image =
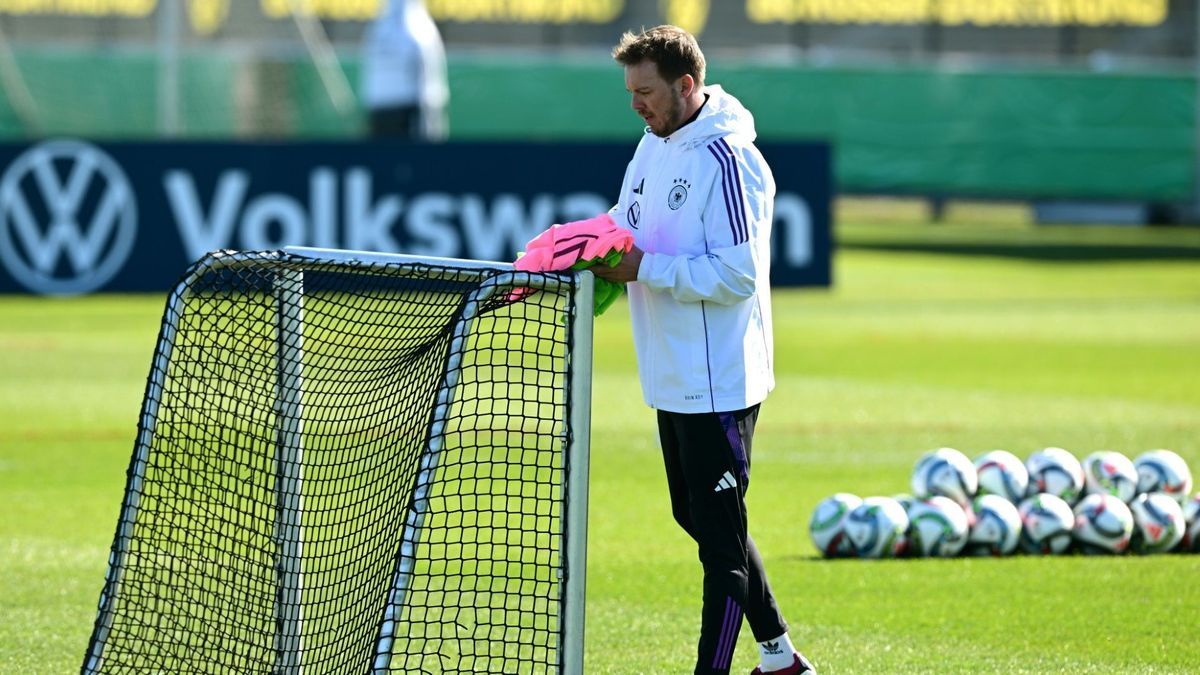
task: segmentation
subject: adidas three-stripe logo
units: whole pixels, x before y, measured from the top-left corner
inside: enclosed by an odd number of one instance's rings
[[[736,484],[733,475],[728,471],[726,471],[719,481],[714,489],[714,492],[718,492],[736,487]]]

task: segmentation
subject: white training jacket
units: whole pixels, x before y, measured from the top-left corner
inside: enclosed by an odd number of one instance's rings
[[[360,74],[360,87],[364,105],[371,109],[390,106],[417,105],[426,109],[438,109],[446,105],[449,95],[447,80],[445,48],[438,29],[425,6],[420,0],[388,0],[379,14],[365,29],[362,45],[362,66]]]
[[[708,98],[697,118],[665,139],[646,131],[626,171],[619,201],[610,212],[616,223],[632,231],[636,245],[645,252],[636,281],[628,284],[634,338],[644,399],[652,408],[681,413],[722,412],[745,408],[763,401],[774,386],[772,326],[769,279],[771,230],[775,184],[769,168],[753,143],[756,134],[751,113],[718,85],[705,87]]]

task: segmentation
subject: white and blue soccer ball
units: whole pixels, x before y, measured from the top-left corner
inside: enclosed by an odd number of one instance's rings
[[[1129,547],[1134,526],[1134,517],[1128,505],[1118,496],[1102,493],[1094,493],[1086,496],[1074,509],[1075,518],[1074,523],[1073,536],[1079,550],[1086,554],[1123,554]]]
[[[964,508],[969,508],[970,503],[978,489],[978,480],[974,464],[961,452],[952,448],[943,447],[923,454],[916,462],[911,477],[911,485],[914,496],[919,500],[925,500],[935,496],[946,496]]]
[[[1164,493],[1156,492],[1137,496],[1130,504],[1134,519],[1134,527],[1131,540],[1131,548],[1134,552],[1142,554],[1151,554],[1169,551],[1174,548],[1182,541],[1187,529],[1182,508],[1176,500]]]
[[[905,492],[891,495],[891,498],[895,499],[904,509],[907,514],[913,505],[919,501],[917,498],[910,493]],[[907,557],[912,555],[911,547],[911,543],[908,537],[908,531],[906,530],[904,546],[899,555]],[[911,528],[911,516],[909,527]]]
[[[1189,498],[1193,485],[1193,477],[1185,460],[1175,452],[1165,449],[1146,451],[1133,460],[1138,479],[1137,489],[1139,493],[1163,492],[1173,497],[1182,504]]]
[[[822,556],[829,558],[851,557],[857,554],[845,534],[844,524],[848,514],[861,504],[863,500],[858,496],[848,493],[837,493],[824,499],[817,504],[810,519],[809,530],[812,542]]]
[[[906,512],[907,512],[912,505],[918,501],[912,494],[906,493],[898,493],[891,496],[898,502],[899,502]]]
[[[863,558],[886,558],[897,557],[903,553],[907,545],[905,534],[909,524],[909,518],[902,505],[891,497],[873,496],[863,499],[861,504],[855,508],[848,514],[844,523],[845,532],[856,555]]]
[[[1019,543],[1021,550],[1031,554],[1058,554],[1066,552],[1072,543],[1074,520],[1074,512],[1065,500],[1051,493],[1041,493],[1025,498],[1018,506],[1022,527]]]
[[[1096,451],[1085,457],[1081,463],[1085,477],[1085,494],[1109,494],[1117,497],[1127,504],[1138,494],[1139,476],[1133,462],[1123,454],[1115,451]]]
[[[927,499],[914,502],[908,509],[909,525],[907,532],[909,555],[922,557],[953,557],[958,555],[966,545],[970,528],[970,520],[962,507],[948,497],[936,495]]]
[[[1076,503],[1082,495],[1085,483],[1082,466],[1076,457],[1066,450],[1058,447],[1048,447],[1031,454],[1026,461],[1026,466],[1029,476],[1027,495],[1051,494],[1070,504]]]
[[[974,520],[969,533],[965,552],[972,555],[982,555],[1000,556],[1013,554],[1017,547],[1022,527],[1021,518],[1017,508],[1012,502],[999,495],[993,494],[980,494],[974,500],[972,505]]]
[[[1013,453],[1003,450],[992,450],[981,455],[975,459],[974,464],[978,478],[978,493],[997,495],[1015,504],[1026,496],[1029,482],[1029,474],[1024,463]]]
[[[1196,493],[1184,503],[1183,510],[1186,527],[1184,536],[1176,550],[1183,552],[1200,552],[1200,493]]]

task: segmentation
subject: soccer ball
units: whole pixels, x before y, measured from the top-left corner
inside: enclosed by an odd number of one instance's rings
[[[1028,496],[1034,496],[1040,494],[1051,494],[1070,504],[1077,502],[1084,487],[1084,475],[1080,462],[1069,452],[1061,448],[1049,447],[1032,453],[1025,463],[1029,475]]]
[[[818,503],[812,514],[809,525],[809,530],[813,543],[821,554],[827,558],[850,557],[856,553],[845,535],[844,524],[847,515],[855,508],[861,504],[863,500],[855,495],[847,493],[836,493]]]
[[[1184,503],[1183,510],[1186,526],[1185,534],[1177,549],[1182,552],[1200,552],[1200,493],[1197,493]]]
[[[1128,503],[1136,496],[1139,478],[1133,463],[1123,454],[1113,451],[1097,451],[1088,455],[1081,463],[1085,476],[1085,489],[1088,494],[1110,494]]]
[[[980,494],[997,495],[1013,503],[1019,502],[1026,494],[1029,481],[1029,474],[1023,462],[1012,453],[1002,450],[992,450],[976,458],[974,464],[978,477],[978,490]]]
[[[866,498],[846,516],[844,524],[845,533],[857,555],[864,558],[887,558],[899,556],[906,547],[905,533],[908,527],[909,519],[904,509],[896,500],[889,497],[874,496]]]
[[[908,493],[899,493],[891,496],[905,509],[906,513],[913,504],[918,501],[914,496]]]
[[[1128,505],[1120,498],[1112,494],[1094,493],[1086,496],[1074,509],[1075,514],[1073,536],[1081,552],[1089,554],[1107,553],[1112,554],[1123,553],[1129,546],[1134,524],[1134,517]]]
[[[996,494],[980,494],[973,502],[974,522],[970,529],[966,552],[973,555],[991,555],[996,556],[1012,554],[1016,550],[1022,527],[1021,518],[1017,508],[1012,502]]]
[[[948,497],[964,508],[968,508],[978,488],[978,480],[974,465],[963,453],[952,448],[940,448],[924,454],[916,461],[911,478],[911,486],[915,497],[921,501],[937,495]]]
[[[1169,551],[1181,542],[1184,536],[1186,529],[1182,508],[1176,500],[1164,493],[1150,493],[1137,496],[1129,505],[1134,517],[1134,528],[1131,541],[1131,547],[1136,553],[1149,554]]]
[[[948,497],[936,495],[927,499],[914,502],[908,510],[909,526],[907,532],[910,554],[915,556],[952,557],[958,555],[966,544],[969,531],[969,519],[962,507]]]
[[[898,493],[890,496],[894,499],[902,506],[907,514],[913,505],[919,501],[916,497],[909,493]],[[906,557],[912,555],[910,548],[910,541],[908,537],[908,531],[906,530],[904,542],[902,549],[899,554]],[[911,526],[911,517],[910,519],[910,528]]]
[[[1061,498],[1051,493],[1041,493],[1025,499],[1017,506],[1022,525],[1019,545],[1022,550],[1032,554],[1056,554],[1065,552],[1071,544],[1074,516],[1070,506]]]
[[[1171,496],[1181,503],[1185,502],[1192,489],[1193,479],[1188,465],[1178,454],[1166,449],[1145,451],[1133,461],[1138,477],[1137,489],[1139,493],[1163,492]]]

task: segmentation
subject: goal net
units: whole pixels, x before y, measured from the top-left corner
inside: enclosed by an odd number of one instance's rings
[[[148,382],[99,610],[82,672],[579,672],[581,668],[592,308],[591,276],[519,272],[505,264],[309,249],[215,253],[194,264],[169,297]]]

